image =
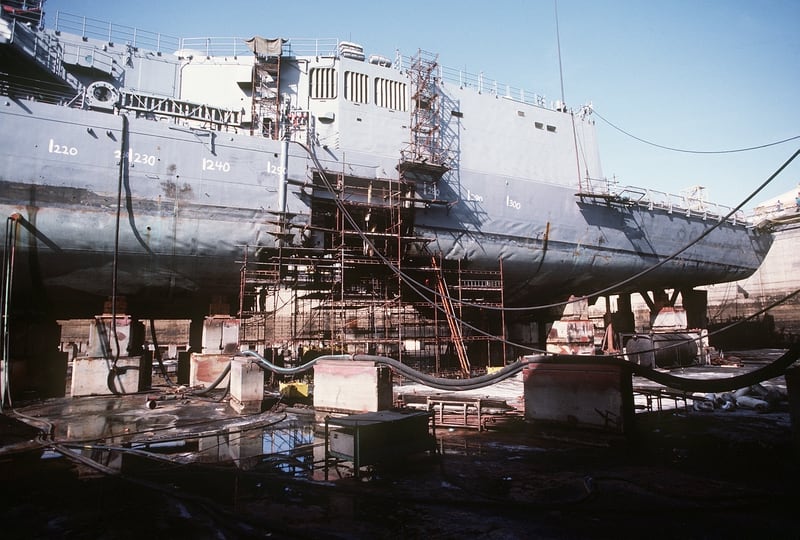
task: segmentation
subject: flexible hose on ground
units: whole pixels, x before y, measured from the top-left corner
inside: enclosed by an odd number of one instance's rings
[[[633,373],[653,381],[675,389],[691,392],[717,393],[751,386],[778,376],[783,375],[787,368],[800,358],[800,344],[794,344],[783,355],[772,362],[748,373],[731,377],[711,379],[691,379],[657,371],[637,364],[631,364]]]
[[[272,363],[254,351],[242,351],[242,355],[253,358],[255,363],[263,369],[284,375],[293,375],[307,371],[316,363],[321,360],[350,361],[368,361],[387,365],[404,376],[416,382],[439,389],[452,391],[476,389],[491,385],[514,375],[522,369],[527,362],[516,362],[505,367],[493,374],[467,379],[450,379],[433,377],[418,371],[394,359],[382,356],[364,355],[326,355],[318,357],[300,366],[293,368],[280,367]]]
[[[319,359],[332,360],[353,360],[352,355],[326,355],[318,357],[302,365],[292,368],[277,366],[259,354],[253,351],[242,351],[240,355],[251,357],[255,363],[259,365],[264,370],[273,372],[282,375],[295,375],[306,371],[312,367]]]
[[[547,358],[545,355],[535,355],[508,365],[494,373],[466,379],[451,379],[435,377],[422,373],[394,359],[380,356],[364,355],[353,356],[353,360],[366,360],[387,365],[409,379],[424,385],[443,390],[456,391],[479,389],[499,382],[515,375],[529,363]]]
[[[154,350],[153,354],[156,361],[157,361],[163,376],[168,386],[172,387],[174,385],[169,376],[166,368],[163,362],[162,354],[161,354],[157,338],[155,326],[155,319],[151,317],[150,320],[150,329]]]
[[[193,395],[202,396],[206,395],[212,391],[217,388],[229,373],[231,369],[230,361],[217,378],[207,387],[201,390],[197,390],[192,392]]]
[[[450,379],[435,377],[420,372],[392,358],[370,355],[324,355],[295,368],[280,367],[270,362],[254,351],[245,351],[240,354],[256,359],[255,363],[263,369],[286,375],[294,375],[308,370],[316,363],[321,360],[352,361],[370,361],[388,366],[411,380],[437,389],[451,391],[473,390],[489,386],[513,376],[530,364],[544,364],[589,363],[596,361],[605,365],[618,365],[624,368],[629,368],[633,374],[672,388],[689,392],[699,392],[716,393],[746,387],[782,375],[786,369],[800,358],[800,344],[791,347],[780,357],[769,364],[746,374],[714,379],[692,379],[661,372],[654,369],[631,363],[617,358],[597,356],[542,355],[528,356],[504,367],[495,373],[467,379]]]

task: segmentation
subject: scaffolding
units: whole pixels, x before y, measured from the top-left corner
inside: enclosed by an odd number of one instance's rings
[[[461,261],[449,261],[429,250],[430,238],[417,234],[415,222],[416,211],[436,205],[451,206],[455,202],[438,199],[438,184],[449,170],[449,152],[440,138],[436,58],[421,51],[410,69],[413,99],[410,143],[401,151],[395,178],[368,178],[348,174],[345,162],[338,174],[324,169],[316,159],[298,193],[310,210],[307,215],[279,215],[281,236],[274,247],[243,246],[239,315],[240,319],[240,345],[289,362],[299,363],[308,352],[386,355],[424,370],[437,372],[456,371],[467,377],[478,365],[505,365],[505,320],[487,307],[503,307],[502,260],[494,271],[472,269]],[[279,57],[276,64],[258,61],[253,80],[271,80],[279,87]],[[258,102],[260,118],[273,118],[272,104],[279,104],[278,96]],[[280,110],[274,110],[274,122],[278,124]]]
[[[339,174],[332,178],[323,171],[315,170],[301,192],[311,208],[310,215],[293,216],[294,222],[287,225],[286,241],[274,248],[244,246],[240,291],[241,345],[271,355],[290,352],[293,361],[300,361],[304,351],[385,355],[432,372],[457,371],[466,375],[474,368],[466,358],[483,358],[483,365],[505,365],[505,320],[487,307],[503,307],[502,261],[495,270],[471,269],[459,261],[447,261],[427,249],[430,239],[415,234],[414,217],[420,206],[431,202],[415,197],[415,182],[389,178],[363,178]]]
[[[420,167],[424,166],[429,173],[439,172],[439,178],[447,169],[449,153],[445,147],[441,133],[440,97],[437,87],[437,82],[439,73],[438,56],[420,49],[412,60],[408,72],[410,79],[412,104],[410,129],[411,139],[406,148],[401,151],[401,167],[406,164]]]
[[[414,284],[415,292],[408,286],[399,286],[394,272],[378,259],[339,249],[310,256],[288,250],[262,261],[254,257],[242,265],[240,307],[240,345],[270,356],[280,355],[286,361],[301,362],[304,352],[312,351],[389,356],[426,371],[471,373],[477,366],[505,365],[504,320],[486,307],[503,307],[502,264],[495,270],[467,270],[458,266],[443,268],[439,263],[422,265],[406,261],[404,273]],[[476,365],[469,358],[480,358]],[[257,251],[246,247],[245,253]]]
[[[251,135],[258,133],[264,137],[277,140],[280,134],[279,118],[281,103],[280,89],[281,55],[273,53],[269,54],[257,54],[254,62],[252,78],[252,112]]]

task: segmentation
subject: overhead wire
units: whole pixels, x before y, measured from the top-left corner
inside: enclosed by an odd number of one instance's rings
[[[604,117],[591,106],[591,111],[604,122],[616,130],[633,139],[648,145],[659,148],[675,152],[694,154],[727,154],[744,152],[767,148],[795,140],[800,139],[800,135],[790,137],[776,141],[758,145],[747,147],[733,149],[713,150],[696,150],[673,147],[656,143],[637,136],[621,128]]]
[[[518,311],[530,311],[553,308],[566,305],[575,301],[604,295],[610,293],[646,275],[675,259],[681,254],[701,241],[730,219],[761,191],[775,179],[800,153],[799,148],[768,178],[746,198],[727,214],[692,241],[670,255],[635,274],[627,278],[602,289],[565,301],[535,306],[524,306],[498,307],[488,306],[484,309],[493,310]]]
[[[798,149],[768,178],[746,198],[727,214],[693,240],[680,249],[670,255],[647,268],[625,279],[618,282],[613,285],[599,290],[589,295],[585,295],[581,297],[587,299],[593,296],[602,296],[628,284],[648,274],[656,269],[673,260],[708,236],[715,230],[725,223],[747,204],[751,200],[777,177],[800,153],[800,149]]]

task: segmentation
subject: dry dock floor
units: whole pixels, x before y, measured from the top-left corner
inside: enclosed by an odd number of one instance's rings
[[[313,436],[313,417],[308,408],[277,402],[258,414],[240,418],[222,401],[193,398],[165,401],[150,410],[143,395],[116,397],[65,398],[22,404],[0,416],[0,473],[3,485],[0,512],[3,538],[342,538],[508,539],[527,538],[799,538],[800,534],[800,449],[794,444],[788,404],[784,401],[767,410],[697,410],[690,405],[638,412],[634,432],[628,435],[530,425],[517,411],[496,417],[487,430],[440,428],[435,430],[437,451],[374,467],[357,480],[345,466],[337,467],[326,481],[322,475],[319,433]],[[701,377],[747,371],[779,355],[781,351],[748,352],[742,368],[687,368],[676,374]],[[513,381],[481,390],[485,394],[517,406]],[[779,389],[784,383],[781,376],[765,383]],[[399,391],[424,391],[404,385]]]

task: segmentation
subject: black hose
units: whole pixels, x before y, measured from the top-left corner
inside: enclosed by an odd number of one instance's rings
[[[120,355],[118,334],[116,325],[118,284],[120,241],[120,226],[122,207],[122,197],[124,178],[127,173],[128,129],[128,120],[127,115],[121,115],[122,124],[121,131],[120,158],[118,176],[118,184],[117,203],[115,225],[115,236],[112,266],[111,314],[112,318],[111,327],[116,346],[116,349],[113,360],[113,365],[115,368]]]
[[[657,371],[637,364],[630,364],[634,374],[675,389],[690,392],[717,393],[748,387],[784,374],[785,370],[800,358],[800,344],[794,344],[783,355],[769,364],[745,374],[729,377],[713,379],[691,379]]]
[[[123,114],[121,118],[122,124],[121,131],[120,158],[118,176],[118,185],[114,247],[112,266],[111,301],[111,329],[116,347],[111,360],[111,364],[107,378],[107,385],[112,394],[116,395],[120,394],[114,382],[114,377],[119,373],[117,366],[120,355],[120,347],[117,326],[117,304],[120,242],[120,223],[122,207],[122,200],[123,180],[127,170],[128,130],[128,118]],[[111,355],[111,351],[104,351],[104,356],[108,359]],[[105,333],[102,319],[98,318],[98,327],[102,326]]]
[[[387,365],[404,376],[416,382],[438,389],[450,391],[474,390],[491,385],[513,376],[530,364],[602,363],[604,365],[616,365],[629,370],[633,374],[675,389],[692,392],[720,392],[750,386],[781,375],[786,369],[800,358],[800,344],[791,347],[779,358],[767,365],[749,373],[736,376],[713,379],[691,379],[662,372],[614,357],[600,356],[544,355],[527,356],[503,368],[495,373],[467,379],[448,379],[431,376],[418,371],[392,358],[370,355],[324,355],[295,368],[285,368],[274,365],[253,351],[245,351],[240,354],[256,358],[255,363],[263,369],[291,375],[308,370],[319,360],[358,361],[369,361]]]
[[[294,368],[290,368],[278,366],[267,360],[259,354],[253,351],[242,351],[239,355],[248,356],[255,359],[254,362],[264,370],[273,372],[282,375],[295,375],[306,371],[312,367],[319,359],[332,360],[351,360],[354,358],[350,355],[326,355],[315,358],[306,363]]]
[[[278,366],[270,362],[257,353],[250,351],[244,351],[240,354],[255,358],[255,363],[263,369],[286,375],[293,375],[309,370],[318,360],[352,361],[368,361],[387,365],[404,376],[416,382],[439,389],[452,391],[478,389],[496,383],[512,376],[522,370],[527,363],[543,357],[537,356],[528,361],[521,361],[506,366],[494,374],[486,375],[468,379],[454,379],[440,378],[422,373],[394,359],[382,356],[364,355],[323,355],[295,368],[287,368]]]
[[[527,362],[519,362],[506,366],[494,374],[467,379],[450,379],[433,377],[413,369],[397,360],[388,357],[368,355],[323,355],[295,368],[280,367],[272,363],[254,351],[242,351],[242,355],[254,358],[255,363],[263,369],[284,375],[294,375],[308,370],[320,360],[353,361],[369,361],[387,365],[404,376],[416,382],[439,389],[452,391],[476,389],[490,385],[512,376],[519,372]]]
[[[123,375],[130,370],[139,370],[139,366],[125,366],[113,365],[108,369],[107,380],[107,386],[113,395],[118,396],[131,393],[131,392],[120,391],[116,386],[114,378]]]
[[[158,343],[155,327],[155,320],[151,316],[150,321],[150,327],[151,337],[153,342],[154,348],[154,356],[157,361],[163,376],[168,386],[171,387],[175,385],[171,380],[164,365],[160,349]]]
[[[418,371],[394,359],[380,356],[364,355],[353,356],[353,360],[365,360],[384,364],[389,366],[411,380],[437,389],[455,391],[479,389],[499,382],[515,375],[529,363],[547,358],[545,355],[539,355],[531,356],[508,365],[494,373],[466,379],[451,379],[435,377]]]
[[[217,378],[206,388],[192,392],[194,395],[203,396],[209,393],[215,389],[221,384],[224,379],[229,373],[231,369],[230,361]]]

